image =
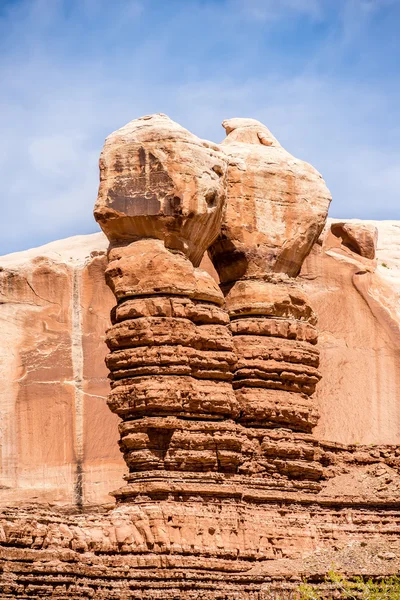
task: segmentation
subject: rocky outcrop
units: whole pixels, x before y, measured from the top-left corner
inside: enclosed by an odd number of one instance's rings
[[[103,340],[110,323],[109,313],[115,301],[105,282],[107,240],[101,233],[58,241],[40,248],[0,258],[2,289],[0,309],[2,332],[0,339],[1,486],[0,504],[39,501],[64,504],[76,502],[75,492],[78,472],[82,478],[83,504],[110,502],[109,492],[117,488],[124,472],[124,462],[118,448],[118,417],[111,414],[106,405],[109,384],[104,359],[108,350]],[[400,288],[400,224],[395,222],[366,223],[379,229],[375,261],[362,262],[363,258],[348,249],[330,231],[331,219],[328,225],[305,262],[298,283],[306,289],[310,304],[318,316],[319,341],[320,364],[318,368],[322,378],[316,387],[313,405],[321,416],[313,432],[316,439],[347,443],[398,443],[400,429],[397,383],[400,379],[398,328]],[[63,362],[72,364],[71,285],[75,269],[79,274],[81,303],[80,318],[75,320],[75,341],[82,339],[83,368],[83,433],[84,461],[78,469],[76,454],[64,452],[75,445],[75,426],[65,425],[74,421],[75,407],[72,394],[67,404],[65,394],[77,389],[71,373],[66,379],[53,355],[53,348],[64,348]],[[22,365],[35,364],[35,385],[28,383],[34,373],[23,374]],[[218,277],[206,255],[201,267]],[[38,275],[38,264],[48,264],[46,275]],[[38,365],[36,357],[47,357],[47,362]],[[64,279],[56,276],[60,270],[69,274]],[[59,426],[64,430],[62,438],[58,437]],[[33,285],[36,295],[31,291],[26,281]],[[51,376],[48,364],[55,365]],[[255,316],[254,321],[259,326],[260,320]],[[360,292],[363,283],[365,298]]]
[[[378,237],[378,231],[375,226],[362,223],[358,223],[354,224],[349,222],[336,222],[331,224],[330,230],[333,235],[341,239],[341,244],[350,250],[354,253],[371,260],[375,259],[375,254]]]
[[[113,298],[104,281],[107,242],[101,233],[90,236],[80,236],[32,250],[0,258],[0,314],[2,331],[0,343],[0,414],[1,418],[0,457],[0,503],[9,505],[32,501],[65,504],[95,504],[109,502],[110,482],[118,483],[124,471],[115,442],[117,434],[117,419],[108,412],[105,402],[108,389],[104,339]]]
[[[108,137],[100,157],[100,188],[94,212],[96,219],[111,242],[129,242],[142,238],[162,239],[168,249],[184,252],[197,267],[205,250],[218,235],[225,194],[223,182],[227,166],[226,158],[215,144],[203,141],[163,114],[146,116],[131,122]]]
[[[221,308],[223,297],[216,283],[206,272],[198,270],[182,254],[172,254],[160,240],[145,239],[110,251],[106,277],[119,302],[113,313],[113,326],[107,331],[107,342],[110,352],[106,360],[111,372],[112,389],[108,400],[109,408],[122,418],[120,446],[130,472],[154,470],[181,471],[235,471],[237,460],[235,456],[238,444],[233,431],[230,440],[219,434],[220,422],[238,415],[238,404],[231,386],[231,372],[235,359],[227,315]]]
[[[378,229],[378,240],[375,249],[376,259],[367,259],[361,249],[351,248],[333,233],[338,231],[336,220],[330,220],[303,266],[300,279],[302,287],[307,293],[318,316],[319,322],[319,348],[321,356],[320,369],[323,377],[316,391],[315,398],[321,417],[315,431],[317,438],[344,443],[379,443],[397,444],[400,436],[399,388],[400,374],[399,352],[400,348],[400,285],[399,258],[400,228],[397,222],[369,222],[349,221],[345,228],[360,240],[367,230],[373,233]],[[338,222],[342,231],[344,222]]]
[[[272,427],[286,427],[296,432],[310,433],[317,416],[310,400],[319,377],[315,314],[290,276],[297,273],[323,227],[331,197],[320,176],[312,167],[288,155],[260,122],[237,119],[223,123],[229,135],[219,149],[208,142],[202,142],[161,114],[137,120],[108,137],[101,158],[101,179],[95,216],[111,243],[106,278],[119,303],[113,314],[114,323],[107,335],[112,383],[109,407],[126,421],[121,427],[121,447],[131,472],[158,469],[250,473],[254,471],[290,478],[315,480],[319,477],[312,442],[305,437],[293,439],[293,466],[289,459],[279,467],[275,459],[287,455],[279,451],[279,441],[287,436],[277,436],[272,444],[266,431]],[[209,247],[226,300],[208,274],[192,268]],[[219,435],[215,419],[231,420],[229,439]],[[263,428],[264,435],[245,430],[242,426]],[[179,210],[170,212],[171,193]],[[179,418],[198,422],[187,427]],[[200,219],[203,227],[201,237],[196,236]],[[272,213],[263,199],[269,194]],[[189,313],[181,305],[190,301]],[[172,187],[165,188],[164,181],[173,182]],[[176,417],[167,423],[164,417]]]
[[[242,425],[267,429],[279,427],[289,428],[293,432],[311,433],[317,421],[317,412],[311,398],[320,377],[318,370],[319,356],[315,346],[317,341],[316,316],[294,278],[324,225],[331,196],[320,175],[309,165],[296,159],[285,151],[264,125],[251,119],[233,119],[223,122],[228,135],[221,146],[228,157],[227,181],[227,203],[219,236],[208,250],[219,276],[231,325],[237,361],[234,370],[233,384],[240,409],[238,420]],[[313,448],[305,449],[306,441],[304,437],[299,445],[303,447],[304,477],[316,478],[317,469],[305,463],[314,459]],[[302,460],[297,457],[296,477],[300,477]],[[273,455],[280,455],[276,443]]]
[[[227,157],[228,166],[226,175],[227,203],[222,222],[220,235],[209,251],[223,284],[243,278],[262,278],[267,273],[284,273],[293,278],[298,274],[302,264],[324,227],[331,196],[320,174],[310,165],[294,157],[285,150],[264,125],[254,119],[231,119],[223,122],[227,135],[221,146]]]
[[[297,585],[306,574],[318,587],[332,564],[349,575],[379,576],[399,572],[400,558],[398,493],[400,489],[400,447],[340,444],[340,419],[327,418],[338,391],[346,389],[332,360],[342,339],[329,334],[340,331],[346,345],[351,338],[343,322],[351,322],[351,333],[374,327],[380,346],[398,356],[398,291],[381,272],[391,267],[381,259],[374,229],[352,223],[328,223],[323,231],[330,196],[322,179],[312,167],[290,156],[263,125],[251,119],[233,119],[224,123],[228,138],[219,146],[200,140],[161,114],[136,120],[108,137],[101,158],[101,180],[95,214],[110,242],[107,253],[55,258],[53,248],[41,259],[34,258],[24,273],[27,286],[39,298],[48,300],[54,270],[63,275],[69,303],[61,295],[38,307],[36,321],[56,348],[34,345],[28,365],[43,364],[50,377],[59,377],[74,396],[64,414],[73,414],[73,427],[56,430],[56,439],[75,448],[69,468],[74,472],[66,487],[73,490],[75,507],[42,509],[34,506],[5,506],[0,515],[0,590],[3,598],[22,597],[219,600],[264,600],[277,596],[295,598]],[[83,343],[96,329],[86,318],[97,307],[115,303],[106,335],[111,387],[107,405],[119,418],[120,447],[127,466],[126,483],[114,492],[116,507],[90,506],[90,468],[87,438],[106,445],[96,410],[86,389],[97,347]],[[22,276],[13,257],[4,260],[3,296],[9,306],[22,294],[11,279]],[[116,301],[100,283],[95,292],[88,282],[104,275]],[[342,291],[362,310],[349,318]],[[216,269],[205,259],[206,272],[197,266],[207,249]],[[333,423],[329,442],[319,439],[327,424]],[[37,419],[43,429],[47,416],[42,407]],[[24,376],[10,380],[19,392]],[[98,379],[96,391],[105,389],[105,381]],[[358,360],[350,368],[361,371]],[[113,477],[105,483],[113,490]],[[29,409],[29,389],[24,404]],[[55,319],[48,328],[48,314]]]

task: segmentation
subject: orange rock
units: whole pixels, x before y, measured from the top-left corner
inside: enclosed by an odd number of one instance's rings
[[[107,372],[103,361],[107,352],[104,342],[105,330],[109,325],[109,311],[113,303],[112,295],[105,284],[104,273],[107,263],[106,254],[107,242],[101,233],[87,236],[78,236],[27,251],[0,258],[0,315],[2,325],[0,371],[1,450],[0,501],[9,504],[34,501],[63,504],[80,503],[103,503],[109,501],[110,481],[116,485],[125,471],[116,446],[118,420],[108,412],[105,399],[108,391]]]
[[[302,263],[323,229],[331,197],[321,175],[310,165],[292,156],[284,149],[263,124],[252,119],[231,119],[223,122],[227,135],[221,146],[228,159],[228,168],[226,177],[227,203],[223,218],[221,234],[209,251],[222,283],[238,280],[244,277],[261,277],[270,272],[284,273],[295,277],[300,270]]]
[[[400,449],[395,446],[344,445],[317,440],[328,423],[332,439],[367,430],[388,437],[399,429],[395,411],[399,340],[399,274],[391,251],[373,261],[371,250],[372,229],[343,223],[326,229],[296,277],[325,220],[329,194],[315,170],[287,154],[264,126],[253,120],[234,119],[224,123],[229,137],[220,147],[199,140],[162,115],[140,119],[112,135],[106,143],[96,215],[111,241],[106,267],[105,239],[97,235],[102,251],[89,254],[77,241],[1,260],[0,285],[3,332],[0,371],[5,383],[0,395],[3,510],[0,514],[0,596],[6,598],[140,598],[210,600],[296,595],[299,582],[308,575],[320,583],[332,564],[350,576],[396,574],[400,567]],[[107,405],[121,418],[119,446],[128,469],[123,487],[114,492],[116,508],[90,507],[90,502],[102,502],[104,486],[113,486],[114,464],[108,453],[109,437],[116,439],[115,422],[105,411],[104,347],[99,344],[112,300],[103,282],[104,271],[117,302],[106,334],[111,385]],[[196,267],[209,245],[217,272]],[[322,417],[320,425],[314,391],[322,369],[324,378],[317,390]],[[317,337],[317,313],[321,323],[321,368]],[[56,509],[55,502],[78,506]]]
[[[204,252],[219,233],[221,216],[224,205],[225,191],[222,182],[226,173],[227,159],[217,146],[203,141],[163,114],[146,116],[129,123],[109,136],[106,141],[100,159],[100,185],[94,216],[111,242],[130,242],[143,238],[162,239],[168,248],[183,251],[197,267],[200,262]]]

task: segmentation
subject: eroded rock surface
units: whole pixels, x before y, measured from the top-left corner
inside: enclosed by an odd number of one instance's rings
[[[310,433],[318,418],[310,398],[319,379],[314,312],[290,275],[296,275],[325,222],[330,196],[321,177],[313,168],[289,155],[262,124],[245,118],[223,122],[228,136],[220,147],[199,140],[161,114],[131,122],[108,138],[100,160],[101,179],[95,216],[111,242],[106,278],[118,301],[114,314],[114,323],[107,335],[112,383],[108,406],[126,421],[121,430],[121,449],[132,473],[154,469],[250,473],[255,470],[270,478],[272,472],[285,478],[319,479],[312,444],[297,456],[295,468],[269,468],[268,453],[257,452],[249,427],[262,427],[264,435],[272,427],[286,427],[295,432]],[[165,304],[176,305],[179,297],[204,312],[209,302],[218,318],[203,323],[198,315],[193,320],[182,313],[177,317],[175,308],[166,312]],[[219,274],[223,295],[209,275],[193,268],[211,244],[210,255]],[[233,441],[221,446],[216,427],[205,427],[204,420],[234,420],[230,435]],[[176,432],[164,417],[202,420],[201,427],[181,426]],[[170,212],[170,191],[179,202],[180,211]],[[145,425],[125,423],[146,416]],[[188,189],[187,167],[195,185]],[[194,238],[199,222],[202,226],[202,236]],[[140,301],[143,312],[130,311]],[[151,302],[151,311],[143,304],[143,296]],[[281,274],[267,281],[272,272]],[[264,448],[263,437],[257,442]],[[213,205],[207,202],[212,193]],[[298,444],[307,445],[304,437]]]
[[[397,444],[400,436],[399,388],[400,374],[399,352],[400,348],[400,225],[396,222],[360,222],[355,220],[348,223],[347,229],[361,232],[379,230],[375,249],[376,259],[368,259],[356,247],[351,248],[331,231],[336,231],[336,220],[329,220],[326,228],[304,264],[301,274],[302,286],[307,292],[319,319],[319,343],[322,379],[316,390],[315,398],[321,417],[315,431],[318,438],[332,440],[343,443],[384,443]]]
[[[185,252],[197,267],[205,250],[218,235],[225,194],[223,182],[227,166],[227,159],[216,145],[203,141],[163,114],[146,116],[130,122],[107,138],[100,159],[100,185],[94,216],[111,242],[129,242],[142,238],[162,239],[168,248]]]
[[[332,564],[350,576],[395,574],[400,567],[400,447],[395,445],[339,444],[344,417],[360,408],[358,380],[337,375],[361,371],[359,358],[335,365],[342,338],[354,355],[360,342],[374,350],[371,360],[399,356],[398,279],[387,256],[383,262],[373,228],[353,223],[328,223],[322,234],[330,197],[321,176],[310,166],[290,156],[263,125],[249,118],[225,121],[227,139],[219,146],[200,140],[161,114],[133,121],[107,139],[100,163],[101,181],[95,215],[109,239],[108,255],[98,254],[54,257],[54,250],[37,253],[18,270],[6,256],[2,292],[13,329],[22,337],[30,327],[44,332],[23,366],[39,365],[30,373],[9,377],[4,399],[8,442],[17,428],[29,430],[31,422],[47,444],[46,427],[54,428],[54,445],[65,448],[55,461],[68,460],[72,475],[65,488],[73,490],[75,506],[63,509],[6,505],[0,516],[0,591],[3,598],[82,598],[216,600],[266,600],[277,596],[293,598],[304,575],[318,587]],[[99,338],[92,314],[115,302],[106,335],[111,386],[107,404],[119,418],[120,447],[129,471],[125,484],[116,491],[117,507],[83,506],[93,498],[87,490],[101,483],[90,475],[90,440],[96,440],[96,453],[108,442],[98,423],[109,418],[92,398],[107,388],[103,377],[96,379],[96,393],[86,393]],[[46,396],[50,410],[34,410],[37,372],[46,385],[60,379],[74,397],[70,403]],[[396,391],[384,408],[393,419],[387,429],[372,411],[361,423],[387,441],[396,426]],[[16,476],[4,498],[21,482],[14,447],[5,445],[3,464]],[[36,311],[33,325],[16,325],[20,313],[10,306],[21,298]],[[13,421],[12,401],[21,389],[26,420]],[[197,266],[207,249],[216,269],[203,261],[211,275]],[[333,423],[329,442],[317,439],[328,423]],[[65,420],[52,421],[53,402]],[[55,294],[53,270],[64,284]],[[365,333],[373,322],[376,336],[368,341]],[[347,306],[362,307],[357,320]],[[103,274],[116,299],[107,296]],[[354,392],[342,400],[339,393],[352,387]],[[50,483],[55,486],[67,472],[63,470]],[[95,336],[86,348],[86,335]],[[114,490],[114,478],[105,481]]]
[[[267,273],[285,273],[292,277],[297,275],[304,260],[324,227],[331,196],[321,176],[311,165],[294,157],[285,150],[263,124],[253,119],[231,119],[223,122],[227,135],[221,146],[228,159],[226,182],[228,200],[222,223],[220,235],[209,251],[223,284],[246,277],[262,277]]]
[[[106,253],[107,243],[102,233],[80,236],[0,258],[0,318],[1,322],[0,353],[0,403],[1,437],[0,503],[10,505],[22,502],[46,502],[62,504],[95,504],[109,502],[110,482],[116,485],[124,471],[115,442],[117,434],[117,419],[108,412],[105,402],[108,391],[107,370],[104,364],[106,349],[104,342],[113,296],[105,284],[104,273],[107,264]]]

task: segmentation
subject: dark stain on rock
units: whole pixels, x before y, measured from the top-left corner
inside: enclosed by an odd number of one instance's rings
[[[122,159],[120,154],[117,154],[115,159],[114,166],[114,170],[118,173],[122,173],[124,168]]]
[[[108,192],[109,207],[128,216],[139,216],[163,214],[172,215],[181,214],[181,200],[174,193],[173,181],[158,158],[140,146],[137,155],[137,171],[129,175],[122,175],[116,178],[116,182],[113,188]]]
[[[182,215],[182,203],[181,199],[177,196],[172,196],[174,197],[169,197],[165,199],[164,208],[164,214],[168,216],[177,216]]]

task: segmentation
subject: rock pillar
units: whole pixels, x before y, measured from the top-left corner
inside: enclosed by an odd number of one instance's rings
[[[256,463],[241,466],[240,472],[256,471],[301,479],[318,479],[321,472],[311,435],[318,418],[312,395],[319,380],[316,317],[295,278],[324,224],[330,197],[321,176],[309,165],[296,159],[284,150],[264,125],[251,119],[233,119],[223,123],[228,135],[221,146],[229,157],[226,181],[228,196],[220,236],[208,251],[219,274],[231,323],[237,362],[235,366],[233,384],[240,411],[237,422],[248,428],[257,428],[261,451]]]
[[[111,242],[106,279],[117,300],[106,339],[110,352],[107,358],[112,388],[108,401],[110,409],[122,418],[120,447],[129,468],[128,482],[134,482],[136,475],[155,471],[174,472],[235,472],[240,458],[240,445],[236,437],[234,420],[238,415],[238,404],[231,383],[235,357],[227,313],[222,308],[224,298],[216,282],[205,272],[195,266],[218,233],[225,196],[222,181],[226,166],[220,153],[162,115],[132,121],[107,139],[101,158],[101,181],[95,215]],[[129,498],[132,489],[129,485],[115,494],[120,499]]]

